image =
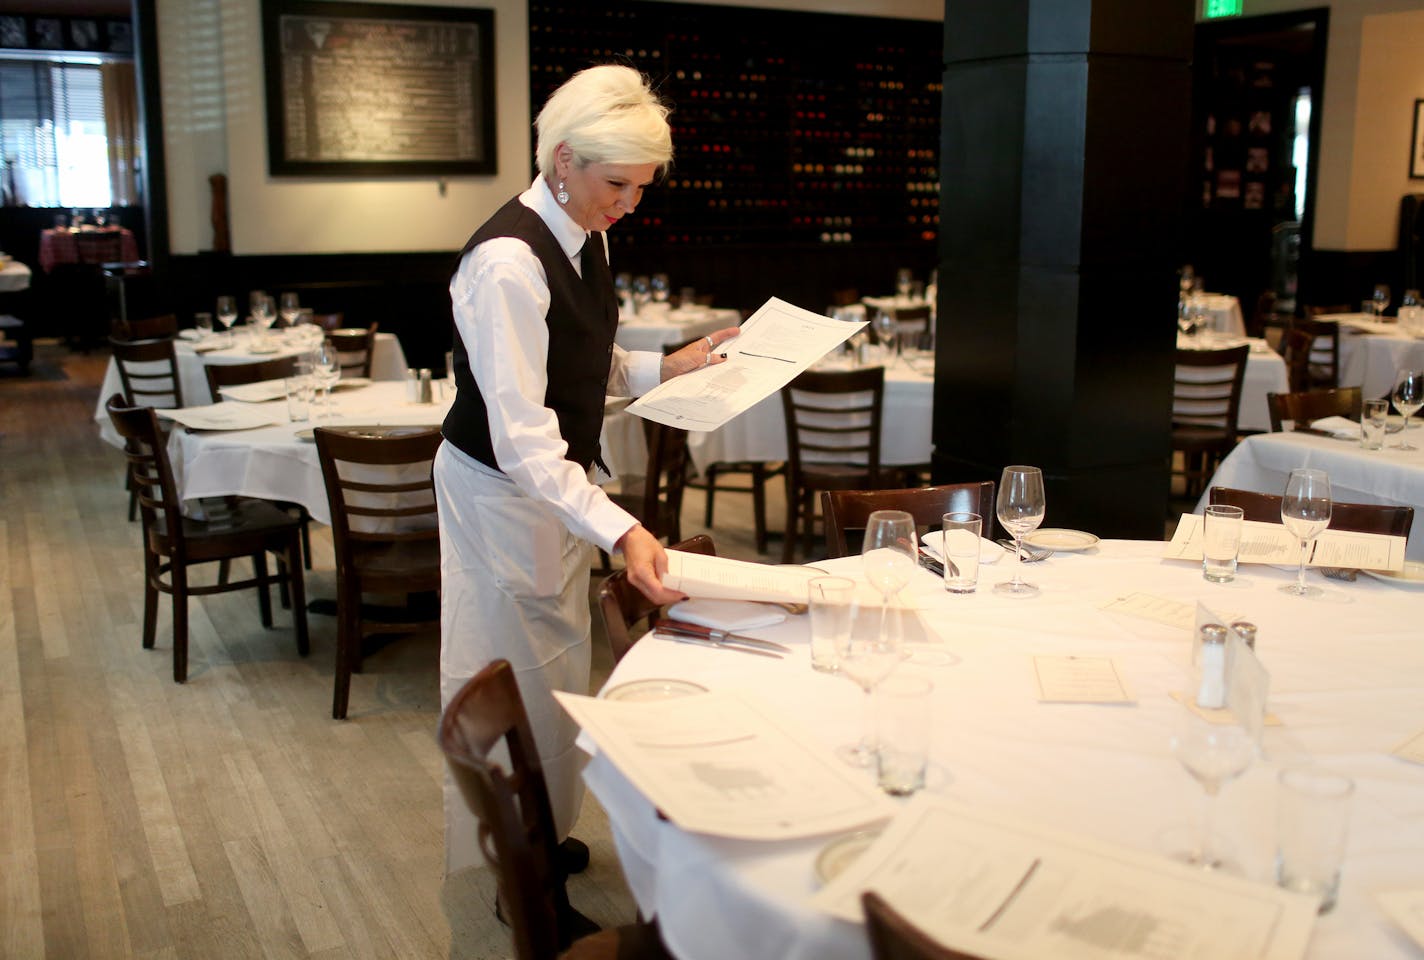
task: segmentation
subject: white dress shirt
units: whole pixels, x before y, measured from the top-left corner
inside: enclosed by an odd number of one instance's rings
[[[567,443],[561,436],[555,412],[545,405],[549,332],[545,320],[551,299],[546,273],[528,243],[505,236],[480,243],[464,257],[450,287],[455,325],[469,356],[471,370],[488,412],[492,446],[498,467],[529,497],[548,503],[570,531],[608,551],[638,520],[612,502],[579,465],[566,459]],[[543,219],[581,277],[580,254],[586,241],[603,242],[607,253],[606,238],[585,231],[559,205],[541,176],[517,199]],[[608,386],[609,396],[637,396],[658,385],[662,356],[649,352],[628,352],[614,345]],[[462,453],[459,459],[479,470],[489,467]]]

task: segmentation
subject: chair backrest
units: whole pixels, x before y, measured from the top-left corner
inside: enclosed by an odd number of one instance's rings
[[[111,340],[112,352],[120,377],[124,399],[129,406],[146,406],[160,408],[176,408],[184,405],[173,339],[135,341]]]
[[[337,349],[340,359],[342,377],[370,377],[375,339],[379,324],[373,322],[368,328],[344,328],[328,331],[327,337]]]
[[[635,641],[632,635],[633,629],[651,618],[661,608],[649,600],[627,580],[626,570],[618,570],[603,580],[599,588],[599,604],[609,644],[615,663],[623,658]],[[672,545],[670,549],[711,556],[717,555],[711,538],[704,533]]]
[[[335,331],[345,327],[345,317],[343,312],[335,312],[331,313],[313,313],[306,318],[308,322],[316,325],[326,332]]]
[[[564,878],[556,867],[555,850],[558,842],[546,784],[532,731],[510,663],[502,659],[492,662],[463,685],[445,708],[439,727],[439,742],[450,770],[470,810],[479,821],[479,847],[496,872],[501,902],[519,960],[554,960],[560,950],[559,916],[568,909]],[[508,769],[503,768],[491,755],[502,742],[508,749]]]
[[[1281,432],[1283,422],[1289,420],[1296,430],[1307,426],[1313,421],[1331,416],[1342,416],[1356,420],[1360,417],[1362,402],[1362,391],[1360,387],[1344,388],[1283,393],[1268,393],[1266,396],[1272,432]]]
[[[1250,347],[1244,344],[1238,347],[1215,350],[1177,349],[1172,418],[1174,425],[1215,428],[1231,434],[1236,433],[1244,374]]]
[[[1287,330],[1287,350],[1296,350],[1296,356],[1287,358],[1289,369],[1294,358],[1296,379],[1291,382],[1292,391],[1321,388],[1332,389],[1338,386],[1340,346],[1340,332],[1338,323],[1316,321],[1308,318],[1294,318]],[[1295,345],[1288,338],[1297,331],[1309,337],[1307,360],[1299,360],[1299,352],[1305,340],[1297,337]]]
[[[165,538],[180,534],[183,529],[181,505],[166,448],[166,439],[161,431],[153,408],[129,403],[121,394],[115,393],[105,402],[105,409],[115,430],[124,441],[130,483],[141,511],[142,523],[147,536]],[[181,537],[174,537],[175,556],[181,548]]]
[[[432,473],[433,460],[443,437],[437,427],[317,427],[314,433],[328,500],[338,577],[350,570],[355,550],[365,544],[392,544],[406,541],[439,539]]]
[[[876,490],[835,490],[823,492],[822,499],[828,556],[832,558],[847,556],[851,553],[846,536],[847,531],[864,531],[871,513],[877,510],[902,510],[911,514],[918,529],[940,528],[944,514],[952,512],[974,512],[983,519],[982,536],[992,536],[995,513],[995,484],[992,480],[915,488]]]
[[[75,233],[76,250],[80,264],[101,264],[120,261],[122,256],[122,243],[121,234],[116,231],[95,231]]]
[[[279,379],[295,375],[297,366],[297,359],[294,355],[267,360],[236,364],[206,364],[204,369],[213,403],[221,401],[220,388]]]
[[[1329,529],[1407,537],[1412,527],[1414,508],[1407,506],[1365,504],[1335,501],[1332,505],[1332,514]],[[1215,486],[1209,490],[1209,503],[1214,504],[1230,504],[1243,508],[1244,519],[1263,522],[1280,523],[1282,496]]]
[[[115,339],[131,341],[171,338],[178,334],[178,321],[176,315],[170,313],[128,321],[116,316],[112,325],[112,334]]]
[[[1280,316],[1277,312],[1277,294],[1272,290],[1268,289],[1263,291],[1258,295],[1253,310],[1244,320],[1245,329],[1248,336],[1259,338],[1264,337],[1267,327],[1279,323]]]
[[[794,480],[809,466],[819,463],[853,464],[864,467],[873,486],[879,482],[880,448],[885,369],[878,366],[852,371],[805,371],[781,390],[787,437],[789,476]]]
[[[984,960],[980,957],[951,949],[935,941],[888,904],[882,897],[872,891],[868,891],[861,895],[873,960]]]
[[[930,305],[926,305],[898,309],[896,313],[897,331],[899,335],[927,333],[931,310]]]

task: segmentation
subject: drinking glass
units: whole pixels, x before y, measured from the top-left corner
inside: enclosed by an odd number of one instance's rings
[[[1389,286],[1384,284],[1376,284],[1371,295],[1372,311],[1376,318],[1382,317],[1389,305],[1391,298],[1391,292]]]
[[[235,298],[227,295],[217,297],[216,306],[216,315],[224,330],[230,334],[231,329],[236,320],[238,313]]]
[[[1045,516],[1046,506],[1041,470],[1031,466],[1014,465],[1006,467],[1002,474],[997,498],[996,511],[1000,523],[1015,539],[1015,564],[1013,580],[996,583],[994,592],[1017,597],[1036,596],[1040,588],[1022,579],[1022,565],[1023,537],[1041,524]]]
[[[275,319],[272,298],[266,294],[256,293],[251,297],[251,315],[257,331],[259,342],[265,342],[267,332]]]
[[[329,418],[333,416],[330,397],[332,386],[340,379],[340,360],[338,351],[332,341],[326,340],[321,343],[312,354],[312,374],[316,385],[323,390],[323,418]]]
[[[1214,869],[1222,866],[1212,822],[1216,799],[1223,785],[1238,777],[1248,769],[1255,758],[1256,744],[1249,732],[1239,725],[1213,723],[1185,708],[1180,714],[1177,727],[1171,739],[1172,754],[1202,787],[1205,794],[1200,828],[1196,841],[1188,850],[1177,852],[1178,858],[1205,869]]]
[[[1394,405],[1404,418],[1400,442],[1396,445],[1396,449],[1407,450],[1418,449],[1408,441],[1406,432],[1409,427],[1409,418],[1424,405],[1424,371],[1418,370],[1406,369],[1400,371],[1392,397]]]
[[[650,277],[644,275],[636,275],[632,281],[632,292],[635,304],[640,312],[652,298]]]
[[[295,292],[285,292],[280,295],[280,315],[285,327],[292,328],[296,326],[301,315],[301,309],[298,296]]]
[[[867,521],[862,550],[862,564],[864,573],[869,583],[882,594],[883,602],[878,633],[884,636],[887,615],[891,600],[910,580],[917,563],[917,541],[913,517],[905,511],[879,510],[871,513]]]
[[[873,325],[879,342],[888,353],[891,344],[895,343],[898,324],[892,311],[881,310],[876,312]]]
[[[651,276],[650,284],[652,301],[659,303],[664,303],[668,302],[670,294],[669,276],[665,273],[656,273]]]
[[[876,762],[876,741],[871,720],[872,694],[877,685],[889,675],[900,661],[900,650],[894,640],[881,629],[872,633],[863,628],[858,632],[854,622],[837,649],[837,661],[839,673],[858,685],[864,693],[862,700],[862,736],[859,743],[839,746],[836,754],[845,762],[856,767],[868,767]]]
[[[911,295],[913,279],[912,271],[907,268],[901,268],[897,270],[896,279],[896,290],[897,296],[901,299],[908,299]]]
[[[1320,595],[1323,591],[1318,587],[1306,585],[1305,572],[1311,544],[1329,524],[1332,513],[1332,505],[1329,478],[1325,471],[1314,469],[1296,469],[1291,472],[1285,490],[1281,508],[1282,522],[1289,532],[1300,540],[1301,547],[1297,581],[1279,588],[1284,592],[1299,596]]]

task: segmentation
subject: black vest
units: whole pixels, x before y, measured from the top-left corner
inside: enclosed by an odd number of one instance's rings
[[[514,198],[506,204],[470,237],[459,257],[463,258],[475,245],[497,237],[514,237],[527,243],[543,266],[552,296],[545,321],[550,335],[546,368],[548,380],[544,403],[556,413],[561,436],[568,443],[567,458],[585,469],[599,460],[599,442],[606,391],[618,321],[617,302],[599,234],[591,234],[580,264],[585,276],[581,278],[541,217]],[[454,371],[457,389],[456,398],[443,424],[443,437],[468,455],[493,468],[499,469],[493,452],[486,405],[471,372],[468,353],[457,328],[454,339]]]

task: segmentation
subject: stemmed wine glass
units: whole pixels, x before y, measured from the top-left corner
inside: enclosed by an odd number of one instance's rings
[[[237,318],[237,309],[235,297],[227,295],[219,295],[216,302],[216,316],[230,339],[231,335],[231,329]]]
[[[1392,398],[1395,408],[1402,414],[1404,421],[1401,431],[1401,439],[1395,448],[1403,450],[1414,450],[1418,448],[1408,442],[1406,432],[1409,427],[1409,418],[1424,405],[1424,371],[1405,369],[1400,372]]]
[[[274,322],[275,316],[272,298],[265,294],[254,294],[251,298],[251,313],[257,332],[256,342],[265,345],[267,332]]]
[[[315,383],[323,392],[323,417],[328,418],[332,417],[330,396],[332,387],[339,379],[341,371],[339,354],[334,344],[329,340],[325,340],[312,352],[312,373]]]
[[[898,325],[894,312],[887,310],[878,310],[874,318],[873,325],[878,341],[887,352],[892,351],[892,344],[896,344]]]
[[[1389,286],[1385,284],[1376,284],[1373,289],[1371,297],[1371,305],[1374,315],[1377,319],[1383,316],[1391,300],[1391,292]]]
[[[867,521],[862,550],[862,563],[864,574],[871,585],[881,593],[884,598],[878,632],[884,636],[888,611],[891,600],[909,581],[916,567],[917,541],[913,517],[908,512],[895,510],[878,510],[871,513]]]
[[[995,584],[994,592],[1017,597],[1036,596],[1040,588],[1022,579],[1023,537],[1042,523],[1046,510],[1046,504],[1041,469],[1030,466],[1015,465],[1006,467],[1002,472],[995,510],[1000,523],[1015,539],[1015,558],[1014,579]]]
[[[668,275],[664,273],[656,273],[651,276],[650,284],[652,301],[659,303],[667,303],[670,296],[670,284]]]
[[[1332,514],[1332,504],[1329,478],[1325,471],[1314,469],[1295,469],[1290,474],[1283,497],[1281,511],[1283,526],[1301,541],[1301,548],[1297,579],[1295,583],[1283,585],[1280,591],[1299,596],[1320,595],[1323,591],[1318,587],[1306,585],[1305,578],[1306,565],[1311,543],[1328,527]]]
[[[876,686],[892,672],[900,660],[900,650],[894,639],[883,631],[883,614],[881,628],[872,634],[856,632],[855,626],[837,643],[838,672],[858,685],[864,692],[862,712],[862,737],[858,743],[837,747],[837,754],[843,761],[853,766],[868,767],[875,762],[876,747],[871,724],[871,695]]]
[[[289,329],[295,328],[301,315],[301,309],[298,296],[295,292],[283,292],[280,296],[280,315],[284,326]]]
[[[1192,777],[1202,785],[1205,795],[1199,836],[1192,848],[1177,855],[1187,862],[1205,869],[1215,869],[1223,863],[1216,852],[1212,827],[1212,815],[1221,787],[1246,771],[1255,758],[1256,744],[1249,732],[1238,724],[1217,724],[1184,709],[1171,740],[1172,753]]]

